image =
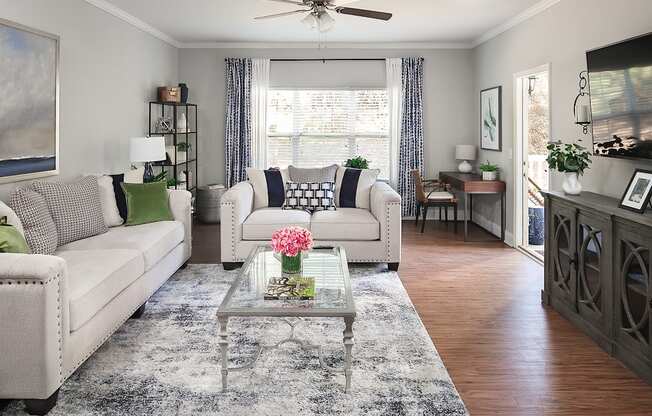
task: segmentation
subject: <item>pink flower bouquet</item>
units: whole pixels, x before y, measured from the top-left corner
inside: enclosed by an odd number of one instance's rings
[[[310,231],[301,227],[291,226],[280,229],[273,233],[271,241],[271,246],[275,252],[290,257],[294,257],[305,251],[310,250],[313,246],[313,238]]]

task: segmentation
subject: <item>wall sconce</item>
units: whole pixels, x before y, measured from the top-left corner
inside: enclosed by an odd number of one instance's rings
[[[588,87],[588,71],[582,71],[579,75],[579,92],[575,99],[573,107],[573,112],[575,119],[575,124],[582,126],[584,135],[588,134],[588,128],[591,123],[590,100],[590,95]]]

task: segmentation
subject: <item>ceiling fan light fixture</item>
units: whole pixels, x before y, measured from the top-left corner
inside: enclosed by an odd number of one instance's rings
[[[318,19],[318,23],[319,31],[323,33],[329,31],[334,27],[335,21],[326,11],[325,11],[320,14],[320,15]]]
[[[313,14],[315,13],[310,13],[300,21],[312,30],[315,29],[319,26],[319,22],[318,18]]]

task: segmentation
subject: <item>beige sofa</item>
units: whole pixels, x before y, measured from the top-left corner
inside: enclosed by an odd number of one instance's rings
[[[249,182],[241,182],[233,187],[221,197],[221,259],[226,270],[238,267],[244,262],[253,248],[270,241],[273,232],[285,226],[295,225],[304,227],[312,231],[316,246],[332,246],[339,245],[345,248],[349,262],[376,263],[388,263],[390,270],[397,270],[401,259],[401,197],[385,182],[376,182],[370,190],[370,210],[355,208],[339,208],[335,211],[320,211],[312,214],[298,210],[285,210],[281,208],[265,208],[254,210],[254,189]]]
[[[107,233],[81,240],[59,247],[54,255],[0,254],[0,399],[24,399],[28,410],[33,414],[46,414],[56,402],[58,389],[66,379],[132,315],[139,317],[144,310],[144,304],[175,272],[187,262],[191,254],[191,194],[186,191],[169,191],[169,204],[175,220],[135,226],[110,228]]]

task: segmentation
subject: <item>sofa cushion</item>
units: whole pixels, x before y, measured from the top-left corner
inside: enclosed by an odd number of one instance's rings
[[[158,222],[134,226],[123,226],[111,228],[107,233],[74,242],[60,247],[56,252],[87,250],[126,249],[138,250],[144,258],[145,270],[149,270],[174,248],[184,240],[184,227],[181,222],[173,221]]]
[[[380,227],[379,223],[373,215],[366,209],[348,208],[338,208],[338,211],[322,211],[316,212],[312,215],[311,226],[314,240],[372,241],[380,239]]]
[[[335,195],[337,207],[348,208],[357,208],[370,209],[370,197],[371,189],[375,183],[380,172],[378,169],[360,169],[340,167],[337,171],[336,178],[336,191]]]
[[[334,182],[336,173],[339,165],[334,164],[334,165],[318,168],[298,168],[291,165],[288,167],[289,177],[292,182]]]
[[[299,226],[310,229],[310,213],[298,210],[284,210],[280,208],[263,208],[252,212],[243,224],[243,239],[256,241],[259,240],[270,240],[273,233],[281,228],[288,226]]]
[[[104,233],[108,230],[104,220],[97,177],[93,176],[87,176],[74,183],[67,183],[36,181],[32,183],[33,189],[45,198],[49,211],[56,226],[59,246],[78,240]]]
[[[289,178],[287,170],[263,170],[252,168],[247,168],[246,171],[250,182],[254,190],[254,209],[270,207],[282,207],[285,202],[285,185]]]
[[[44,197],[37,192],[26,188],[18,188],[12,193],[9,204],[20,220],[26,240],[33,254],[39,254],[50,255],[54,253],[57,247],[58,239],[56,225],[48,209],[47,203]]]
[[[55,254],[66,261],[69,293],[70,317],[70,330],[74,331],[80,328],[115,297],[144,273],[144,260],[142,255],[138,250],[122,249],[108,250],[57,251]]]

